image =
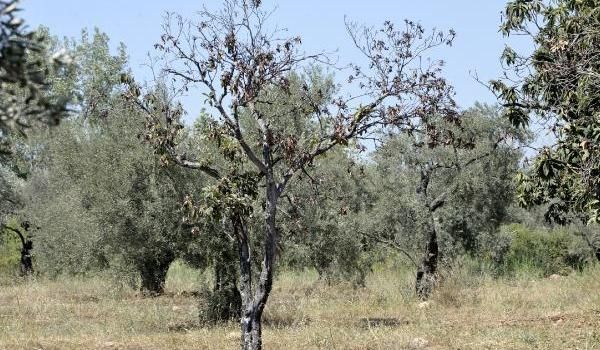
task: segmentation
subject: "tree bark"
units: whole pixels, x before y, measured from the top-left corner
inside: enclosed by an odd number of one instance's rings
[[[167,273],[170,265],[174,260],[174,254],[168,253],[161,257],[148,259],[142,262],[140,267],[139,267],[141,279],[141,293],[148,296],[157,296],[163,294]]]
[[[251,259],[248,238],[248,233],[244,224],[242,216],[233,214],[232,223],[235,235],[238,240],[238,249],[240,268],[240,295],[242,304],[240,321],[241,331],[241,348],[244,350],[251,349],[252,341],[253,315],[252,288],[252,278]]]
[[[32,261],[32,256],[31,252],[33,248],[33,242],[29,238],[25,238],[22,233],[18,230],[10,227],[4,227],[7,229],[17,234],[21,242],[20,270],[19,271],[22,277],[28,276],[33,274],[34,272]],[[27,232],[30,226],[28,222],[21,223],[21,225]]]
[[[439,252],[437,238],[437,233],[434,226],[431,226],[428,231],[429,233],[428,241],[426,247],[425,252],[416,276],[416,294],[420,299],[425,300],[429,298],[433,290],[436,278],[438,261]],[[433,223],[429,224],[433,225]]]
[[[276,186],[271,176],[267,175],[267,197],[265,222],[266,226],[266,237],[264,250],[264,255],[257,290],[254,299],[255,306],[254,317],[254,324],[252,337],[253,339],[252,350],[258,350],[262,349],[262,315],[272,288],[277,231],[276,226],[276,209],[278,196]]]
[[[34,272],[32,261],[32,257],[31,252],[33,248],[33,244],[31,240],[27,239],[22,246],[21,252],[20,269],[21,276],[31,276]]]
[[[262,350],[262,315],[272,288],[273,278],[273,270],[275,257],[277,233],[276,222],[276,208],[278,196],[277,188],[271,176],[267,176],[267,193],[265,223],[265,236],[264,254],[259,278],[253,295],[251,258],[247,231],[242,219],[238,217],[233,219],[234,228],[238,237],[240,266],[240,292],[242,301],[241,330],[241,349],[246,350]]]
[[[439,252],[434,212],[445,204],[444,195],[432,201],[431,201],[428,195],[428,187],[433,169],[432,165],[428,164],[422,169],[421,174],[420,184],[416,191],[419,194],[424,207],[424,211],[427,216],[427,241],[424,255],[416,275],[416,294],[420,299],[425,300],[429,298],[433,290],[436,278]]]

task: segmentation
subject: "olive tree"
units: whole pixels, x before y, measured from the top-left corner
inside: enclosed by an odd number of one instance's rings
[[[494,233],[508,215],[507,210],[512,201],[513,187],[512,179],[517,170],[520,153],[516,148],[525,136],[503,121],[492,107],[477,106],[462,113],[460,125],[442,127],[444,121],[431,126],[433,130],[428,135],[412,134],[391,135],[376,152],[374,157],[377,167],[378,199],[372,211],[367,212],[365,235],[403,253],[417,270],[416,281],[416,292],[419,297],[425,299],[429,297],[436,279],[441,256],[452,254],[452,241],[458,242],[466,251],[474,252],[480,236]],[[412,255],[415,250],[422,252],[420,260]],[[394,198],[405,198],[399,204]],[[446,245],[446,252],[441,250]]]
[[[280,225],[281,245],[284,252],[283,262],[293,268],[314,268],[321,279],[329,283],[341,279],[352,282],[356,286],[364,286],[366,277],[377,255],[372,244],[357,233],[362,227],[363,213],[369,213],[375,199],[370,168],[368,162],[349,147],[340,147],[325,156],[315,160],[309,172],[299,174],[297,180],[292,183],[280,204]]]
[[[221,155],[231,160],[231,165],[224,171],[217,170],[209,157],[192,158],[178,151],[177,136],[181,126],[182,109],[158,104],[152,94],[142,93],[140,86],[127,77],[129,98],[147,115],[146,139],[153,144],[165,161],[198,170],[213,178],[213,184],[205,188],[199,201],[190,196],[184,203],[190,216],[203,215],[226,217],[231,221],[232,235],[237,240],[240,269],[240,291],[242,300],[241,345],[242,349],[262,349],[262,315],[272,288],[278,240],[278,204],[292,180],[301,172],[308,171],[312,162],[335,148],[368,137],[381,127],[392,127],[400,130],[416,132],[433,115],[442,115],[450,122],[458,120],[451,88],[441,76],[438,62],[423,63],[422,55],[431,48],[452,43],[453,33],[428,33],[418,24],[407,21],[401,29],[387,21],[380,31],[348,24],[351,38],[369,62],[366,69],[355,65],[348,84],[356,84],[360,97],[343,95],[326,100],[327,94],[312,85],[309,76],[301,73],[302,66],[326,59],[324,55],[305,55],[299,51],[300,37],[286,37],[284,32],[271,30],[267,20],[269,13],[262,8],[260,1],[228,0],[220,11],[201,10],[197,22],[174,15],[168,18],[164,26],[165,31],[156,47],[164,55],[162,72],[182,91],[196,91],[205,98],[208,112],[213,122],[213,137],[221,146]],[[285,99],[270,100],[269,93],[285,94],[290,85],[290,74],[295,72],[304,79],[306,87],[302,103],[286,103]],[[287,118],[310,119],[313,126],[310,132],[287,134],[277,126]],[[257,279],[253,278],[252,256],[259,253],[250,249],[250,234],[260,235],[262,253]],[[261,232],[249,231],[247,223],[255,203],[261,210]],[[246,125],[240,120],[243,113],[251,116]]]
[[[141,291],[151,294],[162,294],[168,268],[175,258],[183,255],[193,238],[189,229],[184,229],[179,212],[184,195],[203,183],[196,175],[193,183],[186,169],[170,169],[161,167],[152,149],[142,143],[139,137],[143,132],[143,116],[122,99],[120,88],[120,75],[127,70],[127,56],[123,46],[115,55],[110,50],[108,37],[97,30],[91,35],[84,31],[80,40],[69,40],[61,44],[70,49],[77,68],[69,76],[51,81],[51,89],[67,91],[73,96],[70,118],[56,128],[32,137],[29,143],[33,173],[26,190],[26,205],[22,212],[43,228],[35,237],[41,271],[49,273],[79,273],[106,268],[141,279]]]

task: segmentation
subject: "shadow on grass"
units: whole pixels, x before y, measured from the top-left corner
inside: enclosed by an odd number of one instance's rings
[[[367,329],[377,327],[399,327],[405,325],[409,325],[410,321],[397,318],[361,318],[359,321],[361,327]]]

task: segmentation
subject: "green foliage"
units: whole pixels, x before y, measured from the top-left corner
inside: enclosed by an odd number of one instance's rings
[[[214,272],[213,277],[214,281],[212,290],[205,286],[201,288],[200,314],[199,316],[201,324],[212,325],[222,322],[232,321],[239,318],[242,304],[241,296],[237,284],[239,272],[238,271],[238,264],[232,242],[228,245],[212,250],[218,252],[222,255],[213,257],[212,267]],[[223,244],[223,239],[220,243]]]
[[[548,203],[547,219],[563,225],[579,216],[597,222],[600,218],[600,182],[598,175],[600,171],[600,112],[598,103],[600,80],[598,60],[600,33],[596,30],[600,24],[598,13],[600,1],[562,0],[543,1],[514,0],[507,3],[502,30],[505,35],[529,35],[535,46],[531,53],[522,56],[509,49],[504,52],[503,57],[506,63],[506,79],[492,82],[491,86],[506,107],[506,116],[517,126],[526,125],[533,116],[542,120],[556,138],[556,142],[538,152],[532,165],[519,175],[518,200],[521,205],[528,207]]]
[[[91,271],[95,271],[106,267],[106,259],[103,253],[101,229],[97,220],[89,211],[81,210],[82,196],[81,192],[76,188],[70,186],[59,190],[53,187],[32,194],[32,202],[27,201],[24,210],[32,221],[43,228],[34,238],[35,244],[35,260],[38,271],[43,274],[54,276],[61,274],[81,274]],[[38,181],[37,176],[31,181]]]
[[[33,31],[28,30],[22,18],[18,17],[18,0],[1,0],[0,5],[0,155],[11,151],[7,148],[10,135],[14,133],[24,134],[25,130],[37,124],[46,125],[55,125],[63,116],[67,99],[63,96],[50,95],[48,78],[52,71],[65,68],[68,58],[57,53],[51,57],[47,50],[48,44],[45,37]]]
[[[123,110],[109,114],[107,123],[93,127],[77,121],[64,123],[53,135],[46,146],[47,155],[50,160],[31,181],[30,200],[26,211],[44,228],[38,236],[40,261],[46,261],[45,270],[50,271],[71,267],[76,269],[101,268],[115,263],[124,264],[135,271],[145,271],[152,266],[168,268],[168,264],[192,239],[190,230],[182,227],[181,217],[176,214],[180,211],[185,189],[189,189],[184,170],[161,168],[151,151],[139,142],[132,131],[139,122],[134,115]],[[80,257],[96,258],[89,266]]]
[[[280,205],[286,214],[281,218],[282,245],[285,252],[284,261],[290,266],[297,268],[314,267],[321,278],[330,282],[341,279],[351,281],[357,285],[363,285],[365,277],[374,261],[375,257],[368,244],[360,234],[360,214],[370,207],[373,199],[368,187],[369,175],[365,171],[365,165],[359,160],[354,160],[347,150],[339,150],[316,160],[310,170],[312,175],[302,175],[291,186],[287,195]]]
[[[499,226],[509,219],[507,210],[513,200],[514,187],[513,176],[517,169],[520,153],[512,148],[511,142],[527,137],[500,119],[494,107],[478,105],[462,113],[460,128],[439,127],[440,132],[445,129],[454,135],[455,141],[433,148],[426,145],[423,139],[418,136],[391,136],[375,154],[376,174],[374,190],[378,194],[372,210],[368,211],[363,221],[365,232],[392,246],[399,247],[411,255],[425,245],[430,209],[419,191],[425,169],[434,169],[427,178],[427,194],[431,203],[438,202],[440,206],[434,210],[442,255],[449,259],[466,252],[473,255],[477,255],[482,241],[496,234]]]
[[[0,231],[0,275],[5,275],[14,276],[17,272],[19,267],[21,243],[19,237],[5,229],[2,231]]]
[[[10,216],[21,204],[21,197],[19,191],[22,185],[22,179],[20,179],[10,166],[10,164],[0,164],[0,225],[3,225]]]
[[[493,260],[499,273],[511,275],[520,273],[524,271],[544,277],[553,274],[566,274],[573,270],[579,270],[592,259],[591,251],[583,241],[567,230],[556,230],[532,229],[519,224],[511,224],[502,228],[501,237],[505,238],[502,243],[495,246],[491,246],[487,256]]]
[[[29,142],[33,175],[28,182],[26,207],[23,211],[42,228],[36,238],[36,248],[41,271],[53,275],[61,273],[80,273],[107,268],[118,271],[126,278],[128,274],[142,275],[142,287],[160,293],[169,264],[178,256],[184,254],[193,238],[190,229],[183,227],[180,213],[184,195],[202,183],[197,177],[192,184],[186,170],[165,168],[160,165],[152,150],[141,142],[139,138],[143,131],[144,118],[122,100],[119,88],[121,73],[126,70],[126,55],[123,48],[114,57],[110,51],[107,36],[97,31],[91,40],[85,31],[80,42],[68,42],[78,66],[70,81],[58,79],[55,88],[69,90],[76,98],[73,105],[74,115],[52,132],[40,133]]]
[[[56,125],[65,115],[66,105],[69,100],[68,94],[56,94],[50,87],[52,77],[62,75],[71,68],[70,59],[65,53],[57,52],[51,56],[51,42],[43,31],[30,31],[18,14],[20,9],[16,0],[1,0],[0,5],[0,227],[2,227],[9,216],[14,214],[23,205],[19,194],[20,186],[19,181],[28,175],[22,164],[28,161],[24,154],[24,139],[28,130],[32,128],[43,128],[49,125]]]

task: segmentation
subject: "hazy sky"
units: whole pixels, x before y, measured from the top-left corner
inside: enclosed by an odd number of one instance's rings
[[[371,0],[367,1],[349,0],[344,1],[324,0],[283,1],[263,0],[264,5],[268,8],[276,8],[272,20],[281,27],[288,28],[290,35],[300,35],[303,40],[303,48],[308,52],[338,50],[337,55],[341,64],[359,60],[359,54],[353,47],[344,27],[344,17],[369,25],[378,25],[387,19],[398,22],[408,19],[421,22],[426,28],[455,29],[457,36],[454,46],[436,51],[446,62],[445,75],[456,88],[457,100],[461,107],[468,107],[476,101],[494,102],[493,96],[472,78],[474,71],[485,81],[499,76],[501,69],[499,58],[506,41],[498,31],[505,0]],[[53,34],[60,36],[78,37],[81,29],[97,27],[108,34],[115,46],[120,42],[126,43],[130,57],[130,64],[137,76],[147,77],[147,71],[142,64],[147,61],[147,54],[160,37],[162,17],[166,11],[174,11],[189,17],[204,4],[213,7],[219,5],[220,0],[206,0],[202,1],[182,0],[159,1],[151,0],[23,0],[22,5],[25,10],[23,16],[31,26],[47,25]],[[195,116],[201,105],[200,100],[190,97],[184,100],[185,108]],[[523,48],[528,46],[524,43],[516,43]]]

